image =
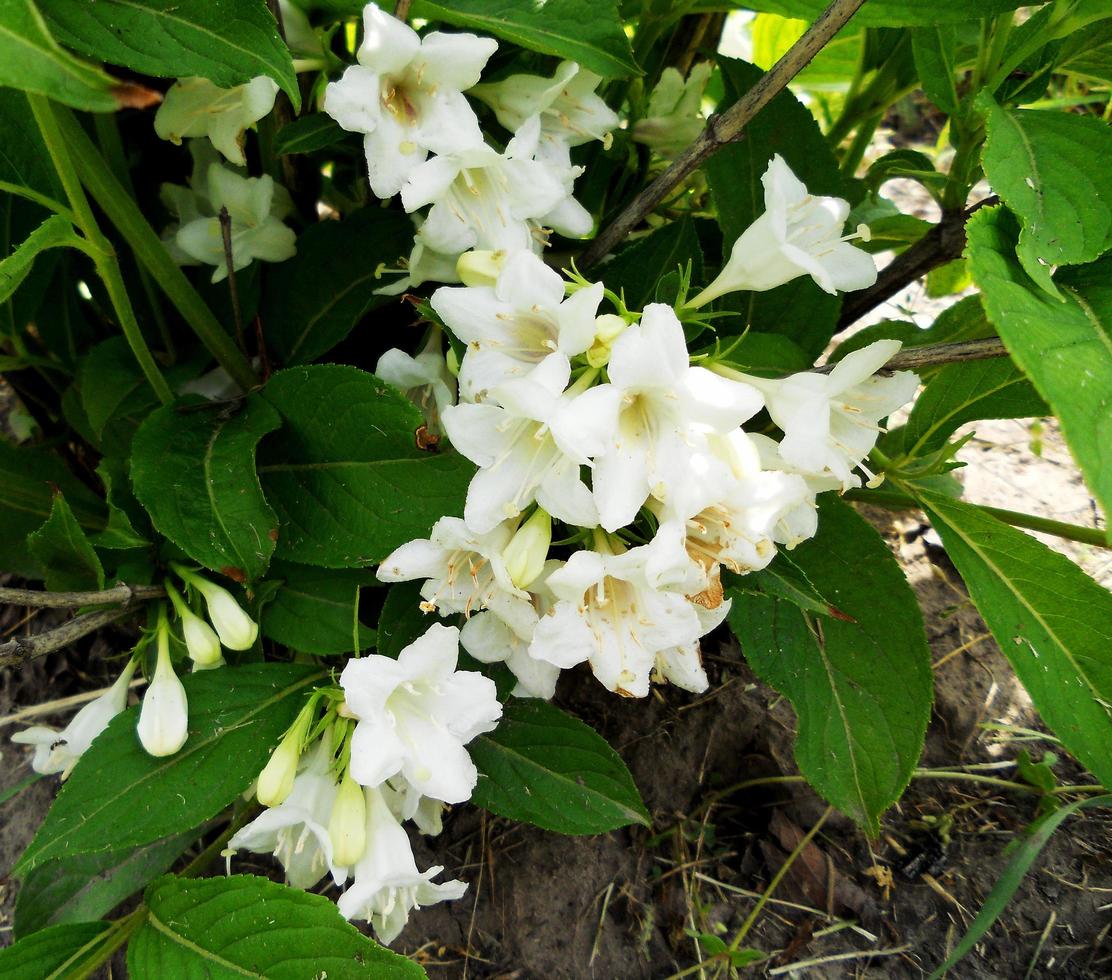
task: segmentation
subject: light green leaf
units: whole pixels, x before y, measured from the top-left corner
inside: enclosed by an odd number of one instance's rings
[[[45,570],[45,584],[49,591],[77,591],[102,589],[105,583],[103,567],[85,533],[74,516],[63,495],[55,494],[49,518],[40,528],[28,536],[27,543],[29,551]]]
[[[260,623],[263,634],[279,643],[301,652],[325,655],[348,653],[374,646],[376,639],[375,631],[361,624],[358,618],[360,587],[377,584],[373,572],[353,569],[327,569],[276,560],[270,567],[267,579],[283,581],[273,599],[264,606]]]
[[[1112,646],[1112,595],[1083,573],[1073,562],[1029,536],[1001,522],[976,507],[910,484],[966,585],[973,600],[1044,720],[1069,750],[1107,786],[1112,786],[1112,661],[1107,653]]]
[[[976,103],[986,116],[987,140],[982,156],[985,174],[999,196],[1020,219],[1022,226],[1017,252],[1027,274],[1041,286],[1055,292],[1050,277],[1051,267],[1093,261],[1112,245],[1112,169],[1093,165],[1093,161],[1112,159],[1112,129],[1097,118],[1047,110],[1003,109],[983,95]]]
[[[135,734],[139,705],[117,716],[86,752],[62,788],[37,834],[12,871],[21,877],[47,860],[147,844],[201,825],[231,803],[257,777],[277,742],[293,720],[312,684],[325,675],[314,667],[288,664],[255,664],[190,674],[182,679],[189,702],[189,737],[184,747],[172,757],[154,758],[145,752]]]
[[[792,560],[846,618],[810,618],[791,602],[732,591],[733,604],[728,618],[746,659],[758,675],[791,700],[799,719],[795,756],[801,772],[818,792],[874,835],[879,829],[879,817],[903,792],[920,757],[932,699],[930,659],[918,604],[893,556],[879,535],[847,505],[833,499],[821,505],[818,535],[792,551]]]
[[[513,699],[506,704],[502,720],[494,732],[479,737],[468,746],[480,774],[472,802],[496,814],[565,834],[579,835],[600,833],[633,823],[650,826],[650,820],[631,777],[617,753],[589,726],[543,701]]]
[[[310,977],[343,980],[372,977],[376,980],[419,980],[427,975],[417,964],[376,944],[343,919],[332,900],[253,876],[239,875],[198,880],[165,877],[148,887],[145,900],[149,910],[145,923],[129,944],[128,971],[135,978],[265,977],[269,980],[305,980]]]
[[[78,975],[78,967],[85,964],[85,957],[98,946],[110,926],[104,922],[88,922],[53,926],[31,935],[10,946],[0,949],[0,975],[7,980],[65,980]]]
[[[155,527],[191,557],[208,568],[238,580],[252,581],[264,573],[275,548],[277,517],[264,498],[254,464],[255,448],[262,437],[282,424],[277,412],[261,397],[251,393],[240,407],[198,405],[165,406],[152,413],[138,430],[132,443],[131,476],[136,496],[149,513]]]
[[[147,74],[162,77],[202,76],[227,89],[262,75],[270,76],[289,96],[296,110],[301,102],[291,56],[265,3],[252,0],[143,0],[37,0],[58,39],[83,54]]]
[[[417,0],[412,7],[412,16],[468,28],[504,39],[527,49],[574,61],[605,78],[618,78],[642,74],[635,61],[619,15],[616,0],[549,0],[542,4],[512,0]]]
[[[85,241],[77,235],[68,219],[57,214],[48,218],[7,257],[0,261],[0,302],[6,301],[15,291],[31,271],[36,257],[46,249],[62,247],[87,248]]]
[[[1088,266],[1059,272],[1056,280],[1065,301],[1054,300],[1027,277],[1014,257],[1015,221],[1001,208],[980,210],[967,224],[967,258],[976,283],[982,290],[985,309],[1013,358],[1059,417],[1063,432],[1091,490],[1106,514],[1112,513],[1112,347],[1112,257],[1108,256]]]
[[[282,415],[284,427],[261,444],[258,469],[266,496],[282,520],[277,556],[287,560],[326,567],[358,567],[376,564],[402,543],[426,535],[439,516],[460,516],[473,467],[456,453],[432,453],[417,449],[416,432],[425,422],[416,408],[386,382],[350,366],[318,365],[288,369],[272,376],[262,394]]]
[[[861,57],[864,38],[863,31],[855,24],[838,32],[795,77],[791,84],[809,92],[847,92]],[[808,25],[805,20],[788,18],[772,13],[763,13],[756,16],[750,30],[752,42],[752,62],[763,70],[768,70],[783,56],[805,31]]]

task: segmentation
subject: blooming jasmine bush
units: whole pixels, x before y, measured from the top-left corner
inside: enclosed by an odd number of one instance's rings
[[[397,5],[206,0],[190,4],[26,0],[0,9],[0,160],[7,240],[0,268],[5,376],[18,399],[19,438],[0,444],[0,570],[43,588],[0,588],[4,601],[79,610],[66,625],[0,644],[0,664],[15,670],[117,620],[131,624],[132,646],[61,731],[37,724],[15,734],[35,772],[65,781],[43,826],[17,864],[16,944],[0,955],[10,975],[87,975],[127,941],[134,976],[178,976],[220,964],[272,976],[423,976],[419,966],[387,950],[420,907],[461,898],[470,883],[417,863],[410,835],[437,836],[447,809],[469,803],[551,830],[589,835],[651,820],[621,759],[557,694],[564,671],[589,670],[606,690],[635,702],[658,687],[700,694],[715,682],[700,645],[728,625],[752,669],[796,706],[801,775],[871,834],[913,775],[930,711],[931,669],[920,614],[889,550],[847,501],[924,510],[1047,724],[1098,781],[1110,782],[1109,594],[1015,525],[1106,545],[1104,533],[969,504],[953,471],[968,421],[1056,414],[1099,505],[1112,500],[1108,458],[1110,185],[1092,161],[1112,154],[1112,135],[1097,115],[1030,108],[1054,78],[1077,79],[1091,5],[1055,0],[1019,24],[1008,0],[918,8],[885,0],[805,0],[751,5],[816,21],[810,27],[762,13],[761,37],[784,37],[765,69],[715,53],[714,37],[675,51],[689,18],[722,19],[683,5],[458,0]],[[900,149],[862,165],[871,134],[898,92],[920,86],[949,123],[935,155]],[[958,300],[930,325],[857,321],[917,277],[942,271]],[[936,225],[899,212],[883,191],[893,176],[919,181],[941,207]],[[858,74],[842,86],[819,86],[824,44],[836,35],[860,51]],[[254,875],[195,879],[221,854],[233,871],[248,852],[274,856],[286,887]],[[97,875],[79,907],[53,907],[42,883],[75,871]],[[134,912],[108,919],[121,898],[143,891]],[[877,253],[897,253],[878,278]]]

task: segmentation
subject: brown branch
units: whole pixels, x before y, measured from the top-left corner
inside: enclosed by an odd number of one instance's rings
[[[63,648],[115,621],[128,614],[126,609],[116,608],[93,612],[78,617],[56,628],[32,636],[20,637],[0,644],[0,667],[16,666]]]
[[[75,608],[93,605],[120,604],[126,608],[132,601],[165,597],[163,586],[121,584],[112,588],[98,591],[56,592],[16,588],[0,587],[0,604],[41,608]]]
[[[222,206],[219,212],[218,217],[221,230],[229,290],[234,322],[237,344],[241,352],[246,356],[246,344],[234,266],[231,231],[231,217],[226,207]]]
[[[661,175],[635,197],[611,224],[591,244],[578,262],[581,269],[595,264],[619,243],[683,180],[723,146],[738,139],[745,127],[815,56],[853,16],[866,0],[834,0],[806,32],[760,80],[723,114],[712,116],[703,132]]]
[[[907,348],[898,352],[879,369],[884,371],[913,370],[954,363],[1009,356],[1006,348],[1000,339],[994,337],[983,339]],[[831,372],[838,362],[833,362],[814,369],[814,373],[826,374]]]
[[[992,195],[965,210],[945,212],[939,223],[897,257],[879,273],[876,283],[867,289],[846,295],[836,332],[842,332],[867,313],[930,271],[960,257],[966,245],[965,225],[970,216],[982,207],[995,205],[1000,200]]]
[[[412,0],[397,0],[394,10],[394,17],[404,23],[407,21]]]

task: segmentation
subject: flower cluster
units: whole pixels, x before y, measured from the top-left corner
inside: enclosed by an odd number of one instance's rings
[[[419,871],[402,821],[412,820],[423,834],[438,834],[443,806],[470,799],[478,774],[464,745],[496,726],[502,711],[493,682],[477,672],[457,670],[459,629],[436,624],[394,658],[378,655],[350,660],[339,677],[340,689],[319,688],[288,731],[257,780],[257,798],[269,808],[232,838],[228,848],[274,854],[282,864],[291,885],[309,889],[329,873],[337,886],[354,879],[337,902],[344,916],[368,920],[383,943],[390,943],[402,930],[412,909],[464,894],[464,881],[432,882],[443,867]]]

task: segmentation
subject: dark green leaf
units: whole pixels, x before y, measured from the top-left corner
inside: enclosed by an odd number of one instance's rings
[[[1083,573],[1073,562],[1029,536],[993,518],[979,508],[925,489],[911,486],[966,584],[971,596],[1040,714],[1066,747],[1106,785],[1112,785],[1112,761],[1108,749],[1112,742],[1112,663],[1107,653],[1112,641],[1112,595]]]
[[[685,218],[678,221],[667,224],[622,250],[604,266],[600,274],[608,288],[622,295],[630,309],[638,310],[656,299],[657,284],[661,278],[691,263],[693,284],[702,281],[703,273],[702,253],[693,223]],[[672,296],[661,301],[671,304],[676,297]]]
[[[933,25],[914,29],[912,33],[912,47],[915,64],[925,93],[938,108],[948,115],[956,115],[959,109],[959,99],[955,84],[956,67],[955,63],[956,33],[951,25]]]
[[[769,334],[751,330],[741,338],[724,337],[721,341],[724,355],[721,359],[723,363],[745,372],[760,375],[780,376],[789,373],[807,370],[814,365],[812,361],[794,341],[780,334]]]
[[[99,943],[110,926],[104,922],[89,922],[54,926],[33,934],[6,948],[0,948],[0,975],[7,980],[64,980],[79,975],[76,968]]]
[[[220,977],[265,977],[275,980],[373,978],[377,980],[419,980],[427,975],[417,964],[374,943],[343,919],[332,900],[253,876],[239,875],[191,881],[167,876],[149,886],[145,897],[149,912],[144,925],[132,940],[128,952],[128,971],[136,978]]]
[[[96,471],[105,487],[108,512],[107,527],[92,539],[96,547],[107,549],[127,549],[147,546],[151,542],[135,529],[136,524],[145,529],[150,528],[145,513],[131,493],[127,459],[116,456],[105,456],[98,465]]]
[[[872,833],[879,831],[879,816],[904,791],[920,756],[932,698],[930,659],[918,605],[900,569],[880,536],[847,505],[833,499],[821,505],[818,536],[794,549],[790,558],[847,618],[811,618],[789,601],[754,596],[734,590],[729,622],[751,667],[764,679],[792,701],[799,719],[795,755],[801,771],[816,790]]]
[[[360,588],[377,582],[373,574],[363,570],[327,569],[281,561],[271,563],[268,578],[283,580],[273,599],[263,609],[260,626],[263,634],[276,641],[298,651],[324,655],[347,653],[375,646],[376,632],[361,624],[358,619]]]
[[[833,616],[849,621],[853,620],[835,607],[819,590],[804,572],[786,552],[780,551],[771,564],[764,569],[741,576],[727,574],[724,578],[724,585],[728,588],[788,601],[803,611],[825,616]]]
[[[269,345],[285,365],[311,362],[344,339],[367,310],[397,298],[376,296],[373,291],[387,282],[377,277],[379,264],[397,265],[401,252],[408,251],[414,229],[409,218],[402,213],[368,207],[341,221],[324,221],[312,226],[298,238],[296,256],[268,270],[261,311]]]
[[[282,734],[292,722],[311,684],[324,676],[314,667],[282,664],[258,664],[190,674],[182,679],[190,702],[189,738],[182,750],[170,757],[152,758],[142,748],[135,733],[139,706],[118,715],[87,751],[65,783],[34,840],[21,857],[13,873],[23,876],[47,860],[143,845],[198,826],[224,809],[256,778]]]
[[[204,566],[239,580],[253,581],[265,571],[275,547],[277,519],[263,495],[254,464],[255,447],[262,437],[282,424],[277,412],[261,396],[252,393],[241,406],[165,406],[152,413],[137,432],[132,444],[131,474],[134,491],[158,530]]]
[[[150,75],[175,78],[200,75],[225,88],[234,87],[262,74],[271,77],[288,94],[296,109],[301,103],[291,55],[266,4],[255,0],[159,0],[97,0],[96,4],[77,0],[38,0],[39,6],[60,40],[83,54]]]
[[[548,0],[542,5],[514,0],[417,0],[412,9],[412,15],[472,29],[501,38],[528,49],[574,61],[603,77],[618,78],[642,73],[635,62],[618,12],[616,0]]]
[[[262,443],[259,470],[266,496],[283,522],[276,555],[287,560],[327,567],[356,567],[376,564],[402,543],[426,535],[439,516],[460,514],[473,466],[455,453],[428,453],[417,448],[415,433],[425,422],[415,407],[390,385],[356,368],[336,364],[285,369],[272,377],[262,394],[282,415],[285,427]]]
[[[1058,415],[1066,439],[1092,491],[1106,513],[1112,513],[1112,346],[1112,257],[1107,256],[1088,266],[1059,272],[1056,280],[1065,301],[1057,301],[1034,284],[1015,261],[1015,221],[1001,208],[981,209],[967,224],[967,257],[975,280],[983,292],[984,307],[1015,361]]]
[[[120,335],[99,343],[84,356],[78,366],[77,381],[82,407],[94,437],[114,452],[126,451],[137,427],[149,411],[159,403],[157,397],[145,378],[125,339]]]
[[[100,589],[104,587],[104,571],[95,551],[62,495],[58,493],[54,498],[50,514],[44,525],[28,536],[27,545],[32,555],[45,570],[45,584],[49,591],[76,591]]]
[[[273,151],[277,155],[309,153],[329,147],[343,139],[347,134],[331,117],[323,113],[313,113],[286,125],[275,135]]]
[[[509,700],[497,730],[478,738],[468,746],[480,774],[472,802],[494,813],[565,834],[597,834],[636,822],[649,827],[650,820],[627,768],[614,750],[590,727],[542,700]]]
[[[847,354],[860,349],[880,339],[899,339],[905,348],[936,344],[988,338],[995,335],[995,331],[987,319],[979,296],[969,296],[944,310],[929,328],[920,328],[916,324],[904,321],[885,321],[866,327],[840,343],[830,357],[831,362],[839,361]]]
[[[422,583],[417,581],[398,583],[390,586],[380,614],[377,630],[377,653],[396,659],[403,649],[422,635],[440,617],[423,611],[420,607],[422,600],[420,593]]]

